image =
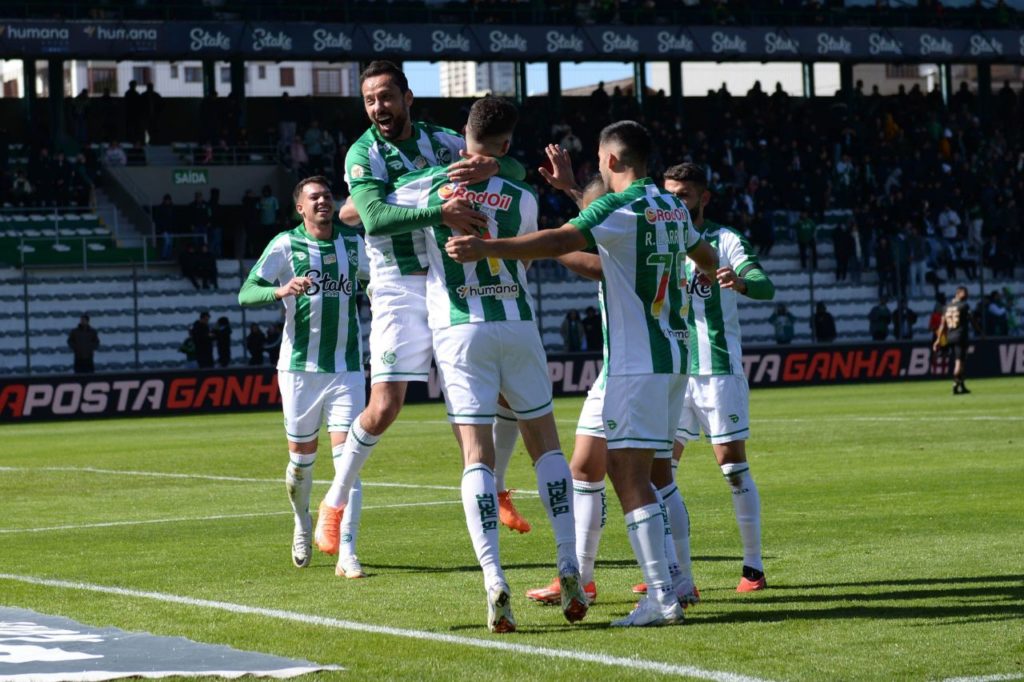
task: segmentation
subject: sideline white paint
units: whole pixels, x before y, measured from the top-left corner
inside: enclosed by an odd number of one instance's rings
[[[267,512],[213,515],[198,517],[177,517],[143,520],[102,522],[44,527],[26,528],[0,529],[0,534],[9,534],[30,533],[125,526],[189,522],[197,522],[282,515],[293,515],[291,511]],[[405,503],[382,505],[368,505],[363,507],[363,511],[379,509],[391,509],[396,508],[463,504],[460,500]]]
[[[391,627],[233,603],[207,600],[165,593],[138,590],[12,574],[0,573],[0,579],[55,588],[80,590],[156,601],[278,619],[325,627],[486,649],[496,650],[523,655],[572,660],[606,666],[720,682],[768,682],[764,679],[722,671],[708,670],[693,666],[672,664],[604,654],[565,650],[514,643],[507,640],[474,638],[433,632]]]

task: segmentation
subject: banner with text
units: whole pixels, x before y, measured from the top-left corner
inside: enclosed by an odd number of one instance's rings
[[[1024,56],[1024,30],[984,30],[912,28],[828,27],[610,26],[407,24],[340,24],[299,22],[57,21],[0,19],[0,55],[5,57],[132,58],[155,59],[206,58],[291,59],[342,61],[386,57],[397,60],[446,58],[471,61],[510,60],[640,60],[644,59],[793,61],[996,61],[1017,62]]]
[[[0,425],[30,421],[132,416],[151,416],[275,409],[281,407],[276,371],[270,368],[241,368],[237,369],[51,377],[0,377]],[[751,388],[784,386],[934,379],[949,376],[951,367],[947,355],[932,353],[930,345],[922,343],[852,344],[825,346],[748,348],[742,359]],[[1024,339],[985,339],[970,345],[967,363],[967,377],[1024,376]],[[599,354],[549,354],[548,371],[555,396],[584,395],[600,374],[603,360]],[[443,396],[436,370],[432,370],[428,382],[410,382],[407,402],[438,401]]]

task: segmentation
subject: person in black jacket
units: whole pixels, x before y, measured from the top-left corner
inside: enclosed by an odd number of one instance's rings
[[[213,350],[213,341],[214,337],[209,324],[210,316],[208,311],[201,312],[198,320],[192,324],[189,334],[194,344],[196,361],[199,368],[208,368],[213,367],[214,363]]]
[[[818,301],[812,323],[815,340],[820,343],[829,343],[835,340],[837,333],[834,317],[827,310],[825,303]]]
[[[221,316],[217,320],[212,332],[215,340],[217,353],[217,362],[219,366],[226,367],[230,365],[231,361],[231,328],[230,323],[227,317]]]
[[[78,325],[68,335],[68,346],[72,349],[74,356],[73,370],[77,374],[90,374],[94,372],[94,354],[99,346],[99,337],[95,329],[90,326],[90,316],[82,314]]]
[[[246,347],[249,354],[248,364],[254,366],[263,365],[263,360],[264,350],[266,342],[266,336],[257,324],[253,322],[250,326],[250,331],[246,339]]]

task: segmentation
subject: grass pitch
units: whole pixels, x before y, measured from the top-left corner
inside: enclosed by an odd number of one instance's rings
[[[705,601],[689,610],[683,627],[624,631],[606,626],[629,611],[635,600],[628,588],[640,579],[626,540],[621,514],[610,488],[608,519],[597,567],[598,601],[581,625],[566,625],[558,609],[531,604],[521,593],[553,578],[553,542],[537,495],[519,494],[516,502],[536,529],[523,537],[502,529],[502,556],[514,593],[519,632],[499,637],[486,632],[482,579],[466,532],[457,488],[462,467],[441,404],[408,406],[364,469],[364,510],[359,554],[371,578],[351,582],[334,577],[332,558],[317,553],[310,569],[296,570],[290,563],[291,520],[283,484],[285,446],[279,415],[272,413],[3,426],[0,431],[0,580],[0,603],[65,616],[87,623],[189,638],[346,667],[317,679],[553,680],[641,679],[669,676],[725,680],[863,680],[1024,679],[1024,379],[972,380],[973,395],[953,397],[946,382],[761,390],[752,392],[753,437],[747,447],[761,497],[768,591],[736,595],[742,557],[729,494],[706,443],[689,447],[679,481],[691,514],[695,578]],[[232,612],[201,601],[172,603],[143,597],[132,590],[290,612],[295,621],[260,612]],[[555,406],[565,448],[570,448],[581,399],[562,399]],[[514,458],[509,483],[527,492],[535,487],[526,455]],[[333,472],[326,446],[316,469],[315,505]],[[126,589],[125,593],[97,592],[39,579]]]

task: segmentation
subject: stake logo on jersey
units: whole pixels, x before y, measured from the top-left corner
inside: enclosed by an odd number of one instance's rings
[[[246,280],[265,286],[289,282],[293,277],[309,277],[312,281],[301,296],[288,296],[282,299],[285,310],[285,323],[277,369],[302,372],[327,372],[358,371],[362,370],[362,352],[358,313],[355,300],[355,283],[366,261],[361,239],[354,232],[337,229],[331,240],[317,240],[300,225],[292,230],[278,234],[268,245]]]
[[[444,247],[452,233],[449,227],[439,225],[429,228],[427,238],[427,255],[429,266],[427,281],[428,323],[432,329],[440,329],[459,324],[494,321],[534,319],[532,300],[526,286],[525,266],[518,260],[485,259],[477,263],[460,264],[448,257]],[[394,193],[388,197],[388,202],[396,205],[417,208],[437,206],[454,197],[465,198],[488,218],[488,225],[482,237],[486,239],[511,237],[537,230],[537,198],[529,186],[501,177],[495,177],[472,186],[465,186],[449,181],[445,167],[437,166],[402,178]]]
[[[741,335],[737,305],[737,293],[730,289],[722,289],[716,282],[706,283],[696,274],[694,262],[687,260],[686,266],[689,279],[690,307],[688,315],[688,325],[691,330],[690,341],[690,374],[706,376],[711,375],[744,374],[742,362]],[[704,221],[702,237],[717,251],[721,267],[731,266],[740,276],[752,267],[760,267],[757,257],[744,237],[736,231],[709,221]]]
[[[687,341],[689,334],[686,322],[689,306],[686,252],[698,245],[699,237],[693,227],[686,206],[674,196],[662,193],[647,177],[633,183],[624,191],[599,198],[570,222],[582,232],[590,246],[597,246],[604,273],[604,281],[600,291],[604,322],[606,367],[609,375],[683,374],[688,365]]]
[[[352,296],[355,288],[351,279],[347,278],[342,272],[336,280],[331,274],[312,269],[305,274],[313,281],[305,290],[305,296],[316,296],[322,292],[324,296],[335,298],[341,295]],[[329,263],[325,257],[324,264]],[[331,262],[336,262],[336,257]]]
[[[513,199],[511,195],[484,191],[473,191],[458,183],[447,183],[439,188],[437,194],[442,201],[447,201],[453,198],[459,198],[464,199],[477,205],[477,209],[484,207],[505,211],[509,210]]]

